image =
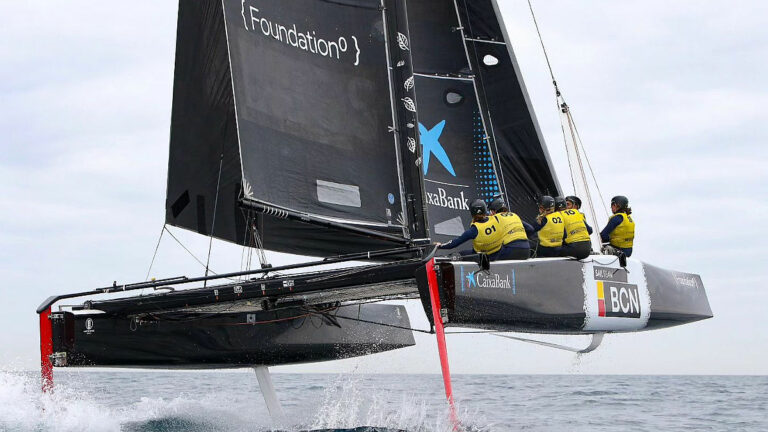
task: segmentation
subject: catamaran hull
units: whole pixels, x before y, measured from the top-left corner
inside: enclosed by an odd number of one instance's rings
[[[628,260],[627,268],[622,268],[614,256],[594,256],[584,262],[570,259],[537,259],[525,261],[491,262],[489,270],[481,270],[478,264],[471,262],[442,262],[437,265],[439,291],[442,308],[441,313],[446,326],[474,327],[492,330],[570,334],[588,334],[606,332],[630,332],[674,326],[713,317],[701,279],[698,275],[667,270],[634,260]],[[424,276],[418,277],[422,298],[426,298],[427,282]],[[428,317],[432,317],[430,306],[425,303]]]
[[[253,365],[280,365],[333,360],[376,353],[415,345],[406,310],[401,306],[381,304],[366,304],[340,307],[309,313],[306,309],[294,308],[248,313],[184,313],[166,314],[156,317],[150,315],[125,317],[106,314],[60,312],[51,315],[54,366],[162,367],[167,368],[220,368]],[[393,327],[376,325],[358,320],[382,323]]]

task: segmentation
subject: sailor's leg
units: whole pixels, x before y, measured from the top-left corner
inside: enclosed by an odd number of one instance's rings
[[[510,260],[525,260],[529,258],[529,248],[511,248],[505,259]]]
[[[262,394],[273,422],[278,423],[284,423],[285,417],[280,403],[277,397],[271,378],[268,367],[266,366],[256,366],[254,368],[260,388]]]
[[[559,256],[559,248],[553,247],[547,247],[539,245],[537,252],[537,257],[555,257]]]
[[[582,242],[576,242],[564,245],[562,251],[562,256],[573,257],[577,259],[584,259],[588,257],[590,253],[591,249],[591,241],[584,241]]]

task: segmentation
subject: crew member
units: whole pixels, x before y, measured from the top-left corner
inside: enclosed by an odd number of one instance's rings
[[[635,231],[635,224],[631,215],[632,211],[629,205],[628,197],[622,196],[614,196],[611,201],[611,209],[613,213],[606,226],[601,232],[601,240],[609,245],[604,245],[603,249],[604,253],[618,255],[622,254],[627,257],[630,257],[633,251],[633,242]]]
[[[582,204],[581,199],[576,196],[571,195],[573,196],[568,196],[565,198],[566,204],[566,209],[574,209],[578,211],[583,215],[584,214],[580,212],[580,208]]]
[[[511,248],[503,247],[504,232],[498,219],[494,216],[489,217],[486,203],[480,199],[476,199],[470,205],[470,210],[473,220],[470,227],[460,236],[445,244],[437,243],[439,249],[451,249],[459,246],[469,240],[472,240],[473,248],[474,252],[488,254],[490,260],[506,259]],[[469,251],[462,251],[461,254],[466,255]]]
[[[519,216],[514,213],[510,212],[502,198],[497,198],[490,204],[490,209],[491,215],[497,217],[502,226],[504,234],[503,245],[511,249],[505,258],[511,260],[524,260],[530,258],[530,245],[527,234],[534,231],[533,227],[529,224],[521,220]]]
[[[564,225],[564,245],[561,251],[561,256],[570,256],[579,259],[587,258],[590,254],[591,250],[590,234],[594,231],[587,223],[583,214],[576,210],[572,209],[565,209],[561,213]]]
[[[566,209],[566,202],[564,198],[560,196],[556,196],[558,197],[555,197],[555,212],[559,212]]]
[[[555,199],[550,196],[543,196],[540,201],[539,210],[539,214],[533,227],[534,231],[538,232],[539,242],[536,254],[539,257],[555,257],[560,255],[560,249],[562,245],[565,230],[562,217],[559,212],[555,212]]]

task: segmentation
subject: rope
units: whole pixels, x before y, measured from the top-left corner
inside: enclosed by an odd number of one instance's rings
[[[561,125],[561,129],[563,137],[564,146],[566,150],[567,157],[569,168],[569,174],[571,179],[572,187],[575,192],[576,188],[576,181],[574,175],[574,170],[571,162],[570,147],[567,141],[567,135],[566,135],[564,123],[561,117],[560,121]],[[561,108],[560,103],[560,99],[558,96],[556,99],[557,110],[562,114],[566,114],[561,111],[564,110],[568,110],[567,104],[566,106]]]
[[[205,266],[205,277],[207,277],[209,272],[209,266],[212,247],[213,236],[215,225],[217,210],[218,200],[220,188],[220,183],[221,175],[223,164],[223,152],[220,156],[220,163],[217,181],[216,190],[212,220],[209,243],[208,253],[207,260]],[[204,289],[207,285],[207,279],[204,282]]]
[[[591,213],[595,229],[594,235],[598,236],[597,232],[599,225],[587,178],[582,160],[582,152],[603,208],[606,218],[608,217],[606,204],[584,145],[581,139],[570,109],[558,87],[553,70],[533,8],[531,0],[527,0],[529,8],[532,18],[555,90],[558,109],[566,118],[571,137],[575,159],[578,165],[580,176],[583,183],[589,209]],[[563,120],[561,119],[561,128],[566,149],[573,188],[576,192],[576,178],[573,165],[571,162],[571,151],[568,141]],[[600,244],[600,240],[597,236],[598,244]]]
[[[265,250],[262,239],[259,234],[259,230],[257,228],[254,223],[252,234],[256,248],[257,255],[262,269],[269,265],[265,254]]]
[[[532,5],[531,0],[528,0],[529,9],[530,9],[533,20],[540,42],[545,58],[549,71],[553,84],[559,96],[559,92],[557,89],[557,84],[553,72],[549,58],[539,28]]]
[[[594,171],[592,167],[585,148],[579,134],[577,126],[575,120],[573,120],[573,125],[578,142],[585,156],[589,170],[598,193],[599,198],[603,208],[606,219],[610,216],[610,214],[606,205],[606,201],[599,187],[599,185],[596,179]]]
[[[587,204],[593,219],[595,226],[593,233],[597,240],[597,245],[600,245],[600,240],[598,232],[598,224],[593,202],[583,166],[581,156],[578,150],[572,117],[570,115],[570,111],[568,111],[567,116],[568,123],[575,149],[575,152],[579,168],[579,172],[583,183],[587,200]]]
[[[372,324],[377,325],[384,327],[396,328],[406,330],[429,334],[432,334],[432,331],[428,330],[418,329],[410,327],[404,326],[400,326],[372,321],[366,320],[359,318],[347,317],[335,315],[335,318],[339,318],[354,321]]]
[[[241,254],[241,260],[240,271],[246,271],[250,270],[250,252],[249,254],[250,249],[248,246],[248,241],[249,237],[248,233],[248,229],[251,225],[251,211],[246,212],[241,210],[246,220],[246,225],[245,223],[246,230],[245,234],[243,238],[243,246]],[[245,260],[247,256],[248,261]]]
[[[164,228],[165,230],[190,256],[198,262],[201,266],[206,267],[206,264],[204,263],[191,252],[165,225]],[[212,270],[209,269],[209,272],[215,275],[218,274]]]
[[[164,223],[161,230],[156,246],[154,250],[153,256],[145,277],[145,281],[149,281],[149,276],[155,260],[161,241],[161,240],[166,229],[166,224]]]

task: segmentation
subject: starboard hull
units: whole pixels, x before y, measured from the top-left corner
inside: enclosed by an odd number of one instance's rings
[[[488,270],[481,270],[478,264],[471,262],[442,262],[437,265],[443,318],[446,326],[474,327],[492,330],[570,334],[586,334],[606,332],[630,332],[669,327],[713,317],[701,279],[698,275],[668,270],[630,259],[626,268],[622,268],[614,256],[593,256],[583,261],[568,259],[536,259],[524,261],[491,262]],[[423,299],[426,291],[426,278],[418,277]],[[432,316],[427,303],[427,316]]]

